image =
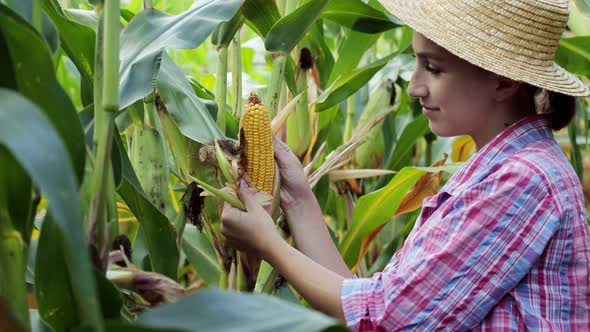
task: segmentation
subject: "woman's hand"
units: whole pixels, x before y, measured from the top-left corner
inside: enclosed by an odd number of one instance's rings
[[[324,267],[333,271],[344,277],[351,277],[352,274],[344,262],[331,238],[325,223],[320,206],[311,189],[308,180],[298,159],[291,151],[288,146],[277,138],[273,136],[275,151],[275,156],[281,175],[281,189],[280,193],[281,205],[297,248],[304,254]]]
[[[253,193],[244,180],[241,180],[239,186],[239,195],[246,208],[246,212],[230,206],[226,204],[222,213],[221,220],[221,232],[226,238],[228,244],[234,248],[243,251],[257,253],[263,256],[267,251],[272,249],[273,241],[284,241],[277,232],[273,221],[271,217],[257,201]]]
[[[281,177],[281,187],[280,191],[281,207],[287,218],[299,209],[305,209],[305,204],[310,200],[315,199],[311,190],[308,179],[303,170],[302,164],[299,160],[293,153],[287,145],[275,136],[273,136],[273,141],[275,156]]]

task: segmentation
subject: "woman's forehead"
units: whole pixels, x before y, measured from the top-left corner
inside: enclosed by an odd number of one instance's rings
[[[424,36],[418,32],[414,32],[412,45],[416,56],[438,60],[448,60],[455,57],[454,55],[445,49]]]

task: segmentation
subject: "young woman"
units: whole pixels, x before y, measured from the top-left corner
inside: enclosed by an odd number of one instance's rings
[[[589,96],[588,87],[553,62],[556,48],[568,18],[568,0],[380,0],[387,9],[415,30],[413,44],[417,65],[408,89],[410,95],[419,99],[433,132],[440,136],[470,135],[476,143],[477,153],[446,183],[438,194],[424,200],[422,210],[411,233],[385,269],[370,278],[355,278],[345,264],[327,231],[319,205],[308,185],[299,162],[284,143],[275,139],[275,154],[281,173],[281,205],[298,249],[293,248],[278,235],[271,219],[256,201],[245,184],[240,185],[240,195],[249,212],[227,207],[222,215],[222,230],[230,244],[241,250],[255,251],[271,264],[317,309],[344,321],[356,331],[433,330],[460,331],[472,330],[507,331],[539,330],[564,331],[590,331],[590,266],[589,239],[582,190],[577,176],[550,131],[566,127],[575,113],[575,96]]]

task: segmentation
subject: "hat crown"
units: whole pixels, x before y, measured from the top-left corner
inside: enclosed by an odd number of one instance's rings
[[[548,66],[553,62],[559,41],[567,23],[569,14],[567,0],[457,0],[453,1],[445,0],[422,0],[419,6],[431,14],[439,15],[438,20],[446,16],[449,29],[458,32],[470,34],[481,43],[483,47],[488,48],[494,52],[501,53],[506,51],[517,52],[516,56],[530,64],[541,66]]]
[[[409,26],[457,56],[475,65],[497,74],[540,87],[574,96],[586,96],[590,94],[588,87],[576,76],[566,71],[554,62],[557,49],[569,18],[569,0],[379,0],[388,10]]]

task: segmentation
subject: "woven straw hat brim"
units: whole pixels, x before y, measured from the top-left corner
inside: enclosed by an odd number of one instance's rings
[[[461,15],[460,8],[457,4],[463,1],[447,1],[452,5],[426,9],[420,6],[421,0],[379,0],[386,9],[406,24],[426,37],[455,55],[473,64],[502,76],[518,81],[525,82],[549,90],[573,96],[590,96],[590,90],[581,80],[561,67],[553,61],[553,53],[539,53],[535,50],[526,48],[526,38],[518,38],[518,34],[528,33],[527,39],[536,38],[541,43],[551,43],[553,38],[547,38],[542,30],[519,26],[506,21],[506,17],[502,17],[496,13],[482,13],[477,19],[497,20],[496,26],[503,31],[481,31],[474,28],[474,18]],[[500,39],[492,45],[489,41],[495,39],[490,34],[495,32],[504,35],[513,34],[516,38]],[[562,27],[555,27],[555,31],[546,33],[560,33]],[[543,20],[542,15],[535,19]],[[533,55],[527,57],[527,52]]]

